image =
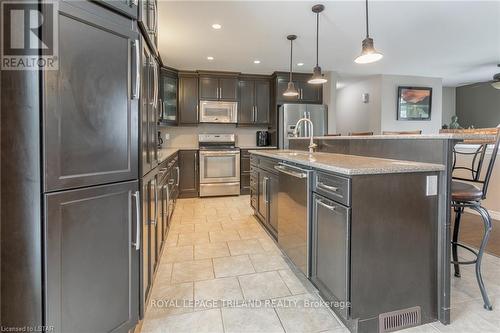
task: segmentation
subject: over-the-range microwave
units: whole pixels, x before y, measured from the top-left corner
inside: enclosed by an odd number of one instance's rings
[[[200,103],[200,123],[237,123],[237,116],[238,102],[213,101],[201,100]]]

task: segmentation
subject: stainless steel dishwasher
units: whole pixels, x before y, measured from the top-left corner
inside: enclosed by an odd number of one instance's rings
[[[310,243],[310,200],[312,171],[285,163],[280,163],[274,167],[279,173],[278,215],[278,243],[282,249],[293,263],[303,272],[305,276],[310,277]]]

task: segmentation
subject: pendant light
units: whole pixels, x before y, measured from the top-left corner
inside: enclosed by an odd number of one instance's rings
[[[319,15],[324,9],[324,5],[320,4],[319,4],[312,7],[312,11],[317,14],[316,15],[316,65],[313,70],[313,76],[309,79],[308,83],[311,84],[322,84],[327,82],[327,81],[322,74],[318,59],[319,57]]]
[[[366,38],[362,42],[362,51],[360,55],[353,61],[359,64],[363,64],[372,63],[378,61],[384,56],[374,48],[374,44],[373,39],[369,37],[369,31],[368,4],[368,0],[365,0],[366,20]]]
[[[293,46],[293,41],[298,37],[295,35],[288,35],[287,38],[290,42],[290,74],[289,79],[288,86],[284,93],[283,92],[283,96],[291,97],[298,96],[299,94],[298,90],[296,89],[292,80],[292,76]]]

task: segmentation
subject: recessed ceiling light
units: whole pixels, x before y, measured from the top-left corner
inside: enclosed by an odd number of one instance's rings
[[[259,64],[262,62],[259,60],[254,60],[254,62],[253,60],[254,64]]]
[[[222,26],[221,25],[216,23],[217,24],[213,24],[212,27],[213,29],[218,30],[222,28]]]
[[[298,65],[296,66],[302,66],[305,64],[301,62],[300,62],[296,64]]]
[[[214,57],[210,56],[207,56],[207,60],[211,61],[214,60]]]

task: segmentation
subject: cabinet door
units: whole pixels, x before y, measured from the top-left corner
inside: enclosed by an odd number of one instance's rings
[[[104,9],[94,2],[59,2],[58,32],[59,48],[59,71],[43,71],[44,106],[43,111],[44,159],[45,190],[50,191],[129,180],[138,178],[138,100],[132,98],[132,88],[137,81],[135,65],[136,61],[134,46],[138,36],[137,32],[132,30],[133,24],[131,20]]]
[[[138,220],[134,193],[139,190],[137,181],[54,193],[45,195],[45,237],[46,263],[45,277],[46,289],[46,313],[47,325],[53,326],[56,332],[127,332],[138,322],[139,312],[139,252],[132,243],[136,241],[136,233]]]
[[[267,224],[268,207],[267,198],[267,191],[268,177],[267,172],[262,170],[258,169],[257,174],[257,178],[258,182],[257,186],[258,204],[258,209],[257,211],[258,215],[263,222]]]
[[[195,76],[183,76],[179,78],[179,124],[197,124],[198,122],[198,78]]]
[[[137,6],[138,1],[126,0],[100,0],[99,3],[101,3],[106,6],[114,9],[134,19],[137,19],[138,15],[138,4]]]
[[[268,204],[269,208],[268,213],[268,225],[273,233],[276,235],[278,228],[278,206],[279,184],[279,176],[270,173],[267,187],[268,195]]]
[[[238,108],[239,115],[238,118],[238,124],[253,124],[255,121],[255,98],[254,91],[255,85],[253,80],[239,80],[239,92],[240,102]]]
[[[301,89],[301,92],[300,101],[304,103],[322,104],[322,93],[323,85],[319,84],[310,84],[306,81],[300,81],[299,84],[299,89]]]
[[[219,79],[216,77],[211,77],[203,76],[199,78],[200,99],[205,100],[218,100],[219,98]]]
[[[184,198],[194,197],[198,197],[199,192],[199,183],[198,160],[198,151],[194,150],[187,150],[183,151],[179,151],[179,167],[180,171],[179,188],[179,197]]]
[[[150,211],[149,207],[150,199],[150,191],[151,181],[147,179],[143,179],[141,183],[141,199],[142,205],[141,204],[142,215],[142,230],[141,235],[142,243],[141,251],[142,249],[141,262],[141,303],[141,318],[143,318],[145,311],[146,300],[150,290],[152,272],[150,272],[150,227]]]
[[[149,77],[150,81],[149,86],[150,87],[149,92],[149,118],[148,122],[149,130],[148,129],[149,137],[148,147],[149,151],[151,164],[151,168],[155,168],[158,164],[158,129],[159,103],[158,99],[159,83],[159,67],[157,62],[155,58],[151,56],[150,61],[150,73]]]
[[[150,67],[151,59],[151,54],[144,40],[142,42],[141,67],[141,82],[140,105],[140,124],[141,122],[140,131],[141,153],[141,175],[147,174],[152,168],[152,163],[150,151],[150,125],[149,127],[150,119],[150,92],[152,89],[150,86],[151,81],[150,77],[151,73]]]
[[[219,81],[219,99],[221,100],[236,101],[238,98],[238,79],[236,78],[220,78]]]
[[[156,268],[158,256],[157,257],[158,249],[157,237],[158,211],[158,194],[157,190],[158,188],[157,177],[155,176],[152,180],[149,187],[150,194],[149,195],[149,211],[150,221],[149,225],[150,241],[150,275],[152,275]]]
[[[177,125],[177,104],[178,80],[175,74],[170,72],[165,69],[161,69],[160,90],[160,122],[165,124]]]
[[[254,122],[261,124],[265,124],[269,123],[270,101],[270,82],[262,80],[263,81],[255,81],[255,101],[256,121]]]
[[[350,209],[343,206],[321,196],[314,194],[313,199],[313,257],[312,280],[328,301],[349,301],[349,271],[350,225]],[[347,308],[341,311],[342,315],[347,318]]]

